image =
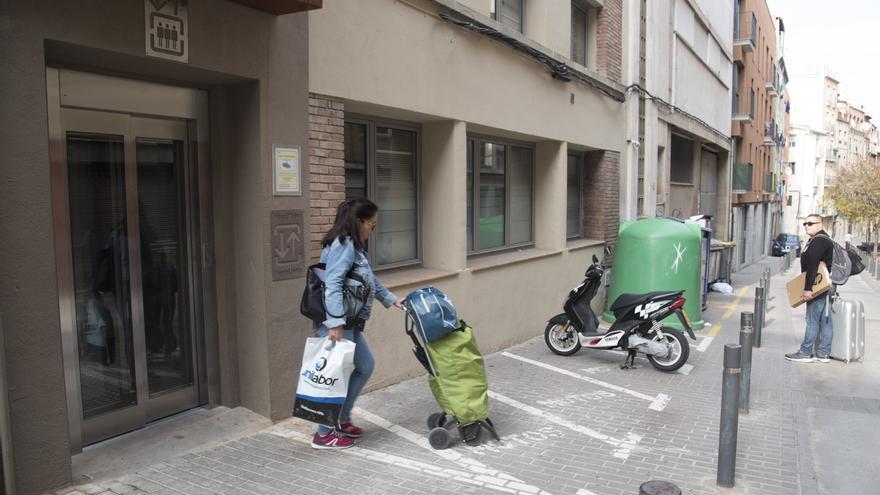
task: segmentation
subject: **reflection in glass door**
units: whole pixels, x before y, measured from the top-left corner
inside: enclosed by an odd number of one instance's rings
[[[184,189],[182,169],[184,144],[181,140],[136,137],[136,146],[142,289],[149,397],[194,385],[190,328],[187,324],[187,307],[184,296],[185,285],[180,273],[185,274],[185,221],[182,210]]]
[[[189,212],[193,194],[189,193],[188,125],[184,120],[135,117],[124,114],[63,108],[61,118],[66,149],[67,187],[72,288],[72,309],[78,371],[83,445],[141,427],[145,423],[198,405],[191,285]]]
[[[76,333],[78,338],[82,411],[84,418],[91,418],[110,411],[131,406],[137,403],[132,333],[132,317],[129,287],[130,276],[128,259],[123,136],[75,132],[67,132],[67,150],[72,254],[75,292]]]

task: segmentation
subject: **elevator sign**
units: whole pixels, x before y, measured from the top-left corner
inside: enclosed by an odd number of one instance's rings
[[[147,55],[187,63],[188,59],[188,23],[187,0],[145,0],[145,38]]]
[[[270,218],[271,239],[272,281],[284,280],[303,277],[305,273],[304,215],[303,210],[272,210]]]

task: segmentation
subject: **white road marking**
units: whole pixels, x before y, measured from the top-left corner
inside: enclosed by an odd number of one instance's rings
[[[537,430],[532,430],[509,434],[505,434],[503,443],[499,442],[484,442],[469,449],[468,452],[472,454],[481,456],[493,453],[497,454],[505,451],[516,450],[526,447],[535,448],[536,445],[544,444],[553,439],[565,438],[570,433],[554,426],[543,426]]]
[[[576,493],[576,495],[598,495],[593,492],[585,489],[579,489]]]
[[[586,427],[531,406],[520,402],[495,392],[489,391],[489,396],[494,399],[531,414],[539,417],[544,421],[556,424],[595,439],[614,447],[612,455],[617,458],[626,460],[642,439],[641,435],[633,433],[627,433],[625,441],[598,432]]]
[[[591,377],[579,374],[538,361],[526,358],[506,351],[501,353],[502,355],[555,372],[585,381],[600,386],[633,396],[651,402],[649,409],[658,411],[662,411],[665,406],[671,399],[667,394],[659,394],[655,397],[595,379]]]
[[[355,415],[385,429],[418,446],[475,474],[487,483],[487,487],[495,488],[513,484],[516,493],[539,494],[549,495],[548,493],[513,476],[490,468],[478,461],[468,457],[453,449],[437,450],[430,446],[426,436],[418,434],[377,415],[356,406],[353,411]]]
[[[691,372],[694,367],[693,365],[688,364],[684,364],[683,366],[676,371],[676,373],[687,375]]]
[[[414,471],[424,474],[454,480],[463,483],[503,492],[521,495],[551,495],[545,491],[522,482],[508,475],[505,479],[480,473],[472,469],[468,472],[447,468],[361,447],[356,446],[346,449],[340,449],[341,453]],[[277,426],[270,429],[268,433],[281,437],[291,439],[304,444],[311,444],[311,435]]]
[[[714,337],[710,336],[704,336],[701,341],[699,345],[695,348],[696,351],[701,352],[705,352],[713,341]]]

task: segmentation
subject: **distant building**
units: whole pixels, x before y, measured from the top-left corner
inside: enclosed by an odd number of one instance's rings
[[[863,161],[878,161],[876,149],[878,131],[870,116],[861,108],[856,108],[840,97],[838,79],[829,71],[818,73],[798,75],[793,77],[790,85],[792,97],[792,126],[789,138],[789,168],[793,174],[787,193],[786,204],[790,206],[786,211],[783,228],[794,233],[806,215],[816,213],[822,216],[824,227],[835,239],[842,241],[848,233],[857,243],[868,239],[868,233],[863,225],[853,225],[838,214],[832,201],[827,197],[826,190],[845,169]]]
[[[731,132],[733,137],[732,206],[732,230],[736,244],[733,263],[735,268],[750,264],[769,253],[771,240],[778,231],[781,223],[781,183],[783,172],[782,158],[784,153],[778,150],[784,146],[785,113],[780,111],[785,106],[785,67],[781,52],[777,48],[777,41],[783,41],[784,24],[775,22],[765,0],[736,0],[734,4],[735,12],[734,31],[733,110]]]

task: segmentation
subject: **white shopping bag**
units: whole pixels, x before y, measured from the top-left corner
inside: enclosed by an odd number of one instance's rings
[[[356,343],[345,339],[337,343],[326,338],[308,338],[306,342],[293,411],[293,416],[331,427],[339,427],[339,415],[346,398],[349,380],[354,367],[353,362]]]

